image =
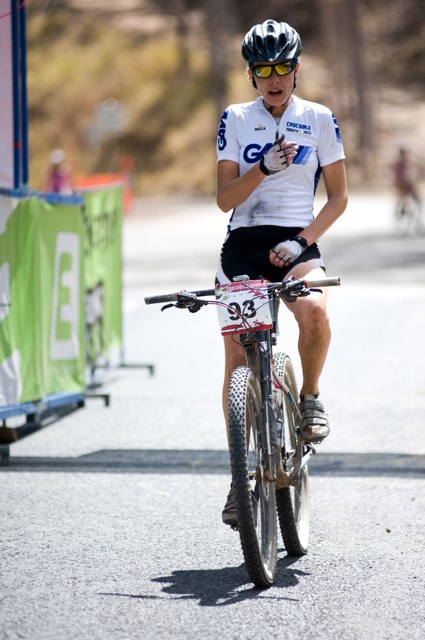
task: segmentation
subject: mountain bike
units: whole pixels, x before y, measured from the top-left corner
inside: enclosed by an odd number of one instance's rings
[[[273,353],[273,347],[277,346],[279,304],[281,299],[291,302],[323,287],[340,285],[339,277],[311,281],[291,278],[278,283],[270,283],[263,280],[251,280],[246,276],[239,276],[231,283],[200,291],[180,291],[175,293],[146,297],[145,304],[166,303],[162,310],[174,307],[188,310],[193,313],[208,305],[217,305],[222,335],[231,335],[241,343],[245,350],[247,365],[236,368],[231,377],[229,395],[229,447],[232,484],[235,494],[237,517],[237,527],[247,570],[251,580],[258,587],[268,587],[274,582],[278,549],[278,522],[287,554],[297,556],[307,554],[310,530],[308,463],[315,450],[313,445],[301,438],[301,416],[298,406],[299,398],[293,365],[289,356],[284,353]],[[204,300],[212,295],[215,300]]]

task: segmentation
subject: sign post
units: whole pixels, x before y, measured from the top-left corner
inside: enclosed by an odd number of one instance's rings
[[[17,189],[28,186],[28,134],[27,111],[26,60],[26,33],[25,10],[26,0],[0,0],[0,151],[0,188]]]

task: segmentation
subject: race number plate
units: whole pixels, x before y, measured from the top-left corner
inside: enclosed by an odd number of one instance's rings
[[[248,332],[266,330],[272,328],[272,317],[269,298],[267,291],[267,283],[263,280],[247,280],[243,282],[236,282],[225,285],[219,285],[217,288],[218,297],[216,302],[223,303],[218,305],[218,313],[222,336]]]

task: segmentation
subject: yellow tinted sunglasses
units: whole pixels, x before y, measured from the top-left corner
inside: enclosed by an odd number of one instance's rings
[[[293,60],[289,60],[277,64],[271,65],[259,65],[252,68],[253,72],[257,77],[262,78],[269,78],[274,70],[278,76],[282,76],[287,75],[293,71],[297,63]]]

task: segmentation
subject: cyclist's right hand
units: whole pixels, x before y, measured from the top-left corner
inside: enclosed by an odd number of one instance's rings
[[[282,135],[262,157],[260,161],[260,170],[266,175],[272,175],[288,168],[293,161],[298,150],[298,145],[294,142],[284,142],[285,135]]]

